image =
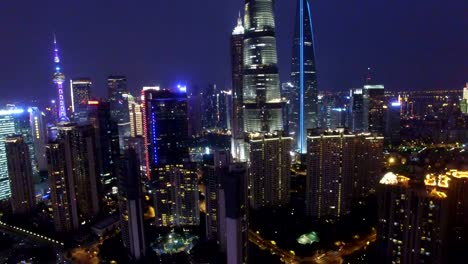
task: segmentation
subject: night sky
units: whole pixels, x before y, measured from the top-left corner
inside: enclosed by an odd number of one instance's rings
[[[158,84],[165,86],[181,82],[203,87],[210,83],[215,83],[223,87],[230,87],[229,37],[236,21],[238,11],[243,7],[243,0],[21,0],[8,1],[3,0],[0,4],[0,90],[2,99],[33,98],[47,99],[54,95],[51,77],[53,72],[52,53],[53,32],[56,32],[63,62],[63,71],[67,78],[80,77],[91,77],[94,82],[95,96],[106,96],[105,79],[109,74],[123,74],[128,76],[130,89],[136,91],[145,85]],[[352,87],[361,87],[368,65],[374,69],[374,76],[390,90],[461,89],[468,78],[468,4],[466,0],[354,0],[350,1],[334,0],[312,0],[313,18],[316,35],[319,90],[346,90]],[[287,81],[290,69],[291,41],[295,16],[296,0],[276,0],[277,33],[281,80]]]

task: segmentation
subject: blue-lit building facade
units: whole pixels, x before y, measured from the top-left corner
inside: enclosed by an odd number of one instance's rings
[[[143,123],[145,139],[146,171],[148,177],[153,183],[154,196],[156,208],[156,226],[172,226],[195,225],[199,224],[198,190],[196,168],[189,163],[189,153],[187,144],[188,132],[187,97],[186,86],[179,86],[173,90],[161,89],[157,87],[147,87],[142,90],[144,108],[143,115]]]
[[[294,36],[292,58],[291,81],[293,87],[291,91],[289,100],[290,104],[289,117],[289,133],[295,138],[296,148],[301,154],[307,151],[306,145],[307,137],[307,129],[317,128],[318,124],[318,90],[315,55],[315,46],[313,32],[311,10],[310,4],[308,0],[298,0],[295,32]]]

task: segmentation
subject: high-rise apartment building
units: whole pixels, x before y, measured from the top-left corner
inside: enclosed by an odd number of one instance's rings
[[[377,235],[377,247],[379,255],[383,257],[383,263],[462,263],[468,255],[465,249],[467,238],[467,221],[468,209],[466,203],[466,192],[468,188],[468,175],[466,171],[451,170],[443,174],[429,174],[424,177],[416,177],[412,179],[389,172],[381,179],[378,190],[379,207]],[[422,182],[418,178],[425,178]]]
[[[291,109],[289,118],[289,133],[294,137],[295,143],[295,149],[302,153],[307,151],[306,143],[307,139],[307,129],[312,129],[317,127],[318,117],[318,94],[315,55],[315,47],[312,24],[311,8],[308,0],[298,0],[295,31],[293,42],[291,81],[293,86],[290,104]]]
[[[78,222],[88,221],[98,214],[100,209],[99,204],[98,190],[99,170],[96,160],[97,155],[96,151],[95,132],[93,125],[77,125],[70,123],[63,123],[58,128],[58,136],[56,141],[48,143],[49,183],[51,187],[51,198],[54,215],[54,222],[57,231],[65,232],[75,230],[78,226]]]
[[[71,103],[73,115],[74,122],[87,122],[87,113],[86,113],[88,102],[91,98],[91,87],[92,83],[90,78],[80,78],[78,79],[70,80],[70,85]]]
[[[318,134],[313,131],[309,131],[308,142],[307,167],[306,192],[306,213],[317,218],[330,217],[341,217],[349,213],[354,192],[355,197],[364,196],[373,190],[376,179],[380,175],[383,164],[383,137],[375,137],[368,134],[355,134],[349,133],[343,130],[328,131]]]
[[[35,206],[35,196],[33,182],[33,173],[31,159],[30,161],[29,147],[24,141],[22,136],[11,136],[6,138],[5,143],[8,168],[8,173],[10,181],[11,195],[11,202],[13,213],[24,214],[31,213]]]
[[[282,102],[280,92],[280,86],[277,62],[277,56],[275,32],[275,24],[273,12],[273,0],[246,0],[245,5],[244,28],[245,26],[243,54],[243,109],[244,131],[251,132],[271,132],[283,129],[282,114]]]
[[[199,207],[199,202],[198,181],[196,171],[192,166],[176,165],[165,165],[157,168],[156,186],[154,190],[154,196],[156,208],[156,225],[165,227],[198,225],[200,220]]]
[[[141,259],[145,254],[146,249],[145,240],[145,235],[143,221],[144,208],[142,202],[142,181],[138,158],[135,151],[131,148],[127,148],[124,153],[119,162],[119,196],[120,218],[120,225],[123,243],[126,248],[131,259],[135,261]]]
[[[251,207],[256,209],[265,206],[279,206],[288,204],[290,196],[289,190],[290,178],[290,172],[292,144],[293,139],[291,137],[282,135],[280,131],[273,133],[250,133],[247,141],[249,152],[250,169],[249,172],[250,201]]]

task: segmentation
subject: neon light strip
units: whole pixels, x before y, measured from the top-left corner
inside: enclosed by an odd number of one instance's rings
[[[146,113],[147,109],[146,109],[145,90],[144,88],[141,92],[142,103],[143,111],[143,121],[144,143],[144,147],[145,153],[144,151],[145,156],[146,170],[148,180],[151,180],[149,156],[148,147],[148,131]]]

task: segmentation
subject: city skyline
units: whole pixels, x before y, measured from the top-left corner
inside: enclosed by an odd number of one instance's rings
[[[134,92],[145,85],[158,84],[169,86],[178,80],[201,87],[213,82],[223,88],[231,87],[230,69],[228,61],[230,32],[235,25],[238,11],[243,9],[243,1],[231,0],[221,3],[210,0],[203,5],[194,3],[148,3],[133,4],[121,2],[111,6],[101,3],[74,3],[66,4],[50,1],[47,9],[38,8],[44,12],[29,13],[22,3],[6,3],[0,12],[0,23],[12,26],[7,29],[0,29],[4,39],[0,45],[0,55],[11,63],[0,66],[0,85],[5,99],[14,98],[27,92],[30,98],[46,100],[54,96],[50,79],[51,57],[50,51],[53,34],[57,34],[65,73],[68,79],[84,76],[91,76],[98,97],[104,97],[106,76],[113,74],[125,74],[129,80],[129,89]],[[463,25],[468,24],[462,14],[463,1],[452,1],[451,6],[445,6],[434,0],[421,5],[400,0],[390,4],[378,3],[344,3],[340,4],[311,1],[312,14],[317,41],[317,61],[319,90],[345,90],[362,85],[368,65],[374,69],[376,79],[392,91],[406,89],[422,90],[431,89],[458,89],[464,85],[463,73],[468,61],[463,55],[467,40],[463,36]],[[276,1],[275,9],[278,44],[280,82],[288,81],[290,72],[291,39],[294,28],[295,3]],[[208,5],[219,12],[203,19]],[[72,14],[89,13],[88,21]],[[181,11],[179,16],[172,16],[163,10]],[[186,39],[200,39],[191,43],[188,49]],[[217,45],[209,45],[210,40],[216,40]],[[200,62],[207,62],[204,67],[199,67]],[[26,16],[27,20],[17,20]],[[171,23],[172,27],[163,27]],[[439,36],[435,41],[433,35]]]

